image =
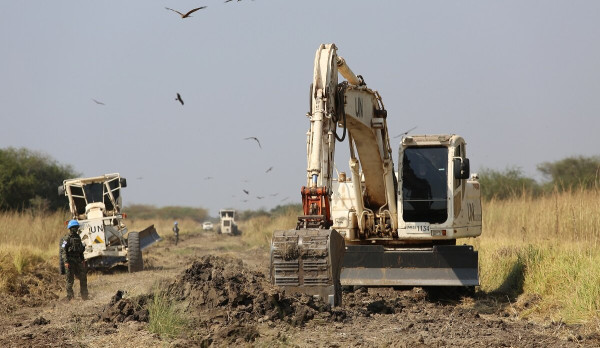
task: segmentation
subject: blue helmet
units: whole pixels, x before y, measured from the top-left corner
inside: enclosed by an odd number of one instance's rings
[[[73,227],[78,227],[80,226],[78,222],[78,221],[73,219],[68,222],[67,228],[69,229]]]

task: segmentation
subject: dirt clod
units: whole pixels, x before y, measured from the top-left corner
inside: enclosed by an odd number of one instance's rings
[[[37,318],[31,323],[34,325],[46,325],[50,323],[50,321],[41,316]]]
[[[123,298],[124,292],[119,289],[113,297],[112,297],[110,302],[102,311],[98,319],[104,322],[113,323],[121,323],[131,321],[148,322],[149,318],[149,312],[146,305],[150,296],[147,295],[143,296],[138,296],[134,298]]]

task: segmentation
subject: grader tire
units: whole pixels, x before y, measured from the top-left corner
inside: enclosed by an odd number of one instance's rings
[[[139,232],[130,232],[128,236],[128,270],[130,273],[142,271],[143,269],[143,264],[142,253],[140,247]]]

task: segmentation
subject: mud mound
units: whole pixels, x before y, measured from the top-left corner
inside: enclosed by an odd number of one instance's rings
[[[203,344],[210,342],[230,343],[239,342],[253,342],[259,335],[257,325],[264,322],[284,322],[294,326],[302,326],[317,316],[324,320],[342,320],[345,316],[343,312],[334,311],[327,305],[307,295],[290,295],[279,289],[273,287],[262,272],[252,271],[239,259],[208,255],[196,261],[182,274],[181,278],[169,285],[167,292],[170,297],[183,304],[189,314],[197,318],[201,326],[208,329],[209,334],[202,339]]]
[[[104,307],[100,315],[98,316],[97,321],[101,321],[111,323],[119,323],[131,321],[148,322],[149,320],[149,312],[147,307],[150,297],[149,295],[138,296],[134,298],[123,298],[125,292],[119,290],[112,298],[109,304]]]
[[[343,293],[343,306],[349,317],[369,317],[376,314],[389,315],[401,313],[409,302],[417,303],[423,301],[425,297],[407,291],[401,297],[397,292],[390,288],[383,288],[379,289],[375,288],[370,291],[365,288],[360,288],[355,291],[351,291]]]
[[[49,263],[41,263],[21,274],[12,274],[6,275],[4,284],[2,288],[3,292],[0,300],[0,312],[9,313],[19,306],[32,307],[37,307],[45,304],[52,300],[58,299],[64,288],[65,278],[59,274],[57,268]]]
[[[241,341],[246,342],[254,342],[260,335],[258,329],[253,325],[244,325],[238,324],[224,327],[218,330],[209,338],[203,341],[207,343],[220,342],[224,343],[228,345]]]

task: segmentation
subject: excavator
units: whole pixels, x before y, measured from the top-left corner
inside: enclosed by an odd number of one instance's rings
[[[471,174],[469,160],[466,156],[466,142],[461,136],[453,134],[413,135],[403,134],[399,148],[397,172],[394,166],[387,123],[388,113],[378,92],[367,87],[363,77],[353,73],[344,59],[337,55],[336,44],[322,44],[315,54],[313,81],[310,87],[310,128],[307,133],[307,170],[306,185],[301,188],[303,215],[299,216],[296,229],[275,231],[271,240],[270,273],[271,282],[291,293],[303,293],[317,297],[333,306],[342,305],[342,286],[388,287],[411,286],[436,287],[473,287],[479,285],[478,254],[471,245],[458,245],[456,239],[481,236],[481,211],[480,186],[477,174]],[[349,160],[350,178],[343,172],[337,172],[334,179],[334,156],[336,143],[347,139],[349,146]],[[346,80],[338,83],[338,73]]]

